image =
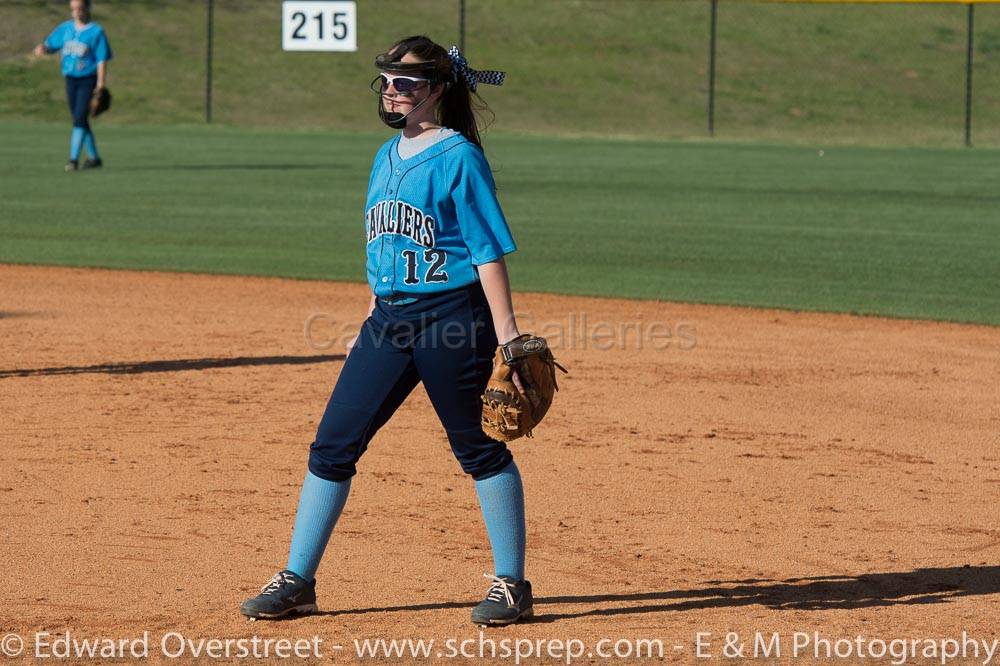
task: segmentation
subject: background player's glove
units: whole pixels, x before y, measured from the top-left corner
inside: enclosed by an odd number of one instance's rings
[[[506,442],[525,436],[531,437],[533,428],[541,421],[551,405],[557,386],[555,369],[567,370],[556,362],[544,338],[524,334],[498,347],[494,361],[494,368],[483,396],[482,428],[485,433],[495,439]],[[515,371],[524,390],[523,395],[516,389],[512,375]]]
[[[108,110],[111,105],[111,92],[106,88],[96,88],[93,93],[90,102],[90,113],[91,117],[96,117]]]

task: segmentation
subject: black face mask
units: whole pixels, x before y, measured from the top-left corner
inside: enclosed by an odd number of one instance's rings
[[[377,98],[378,110],[380,119],[389,127],[395,129],[404,129],[407,125],[407,117],[425,103],[429,98],[429,96],[419,103],[413,106],[411,110],[405,114],[398,112],[390,112],[385,110],[382,96],[381,95]]]
[[[413,107],[410,111],[405,114],[398,112],[389,112],[385,110],[382,96],[379,92],[377,99],[379,118],[388,126],[394,129],[404,129],[407,125],[407,117],[429,100],[432,95],[428,91],[428,96]],[[444,93],[450,88],[450,83],[444,83]],[[432,81],[429,85],[431,90],[437,84]]]
[[[407,122],[404,114],[396,112],[386,112],[382,107],[381,99],[379,102],[379,115],[382,122],[391,128],[396,129],[402,129],[406,127]]]

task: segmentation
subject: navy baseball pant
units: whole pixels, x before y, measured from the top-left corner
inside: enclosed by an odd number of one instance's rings
[[[77,77],[69,76],[65,77],[67,101],[73,118],[73,126],[89,130],[89,109],[90,101],[97,83],[96,74],[91,76]]]
[[[513,460],[505,444],[487,436],[481,429],[482,394],[490,375],[497,341],[489,307],[480,283],[476,282],[468,287],[422,296],[412,303],[390,304],[377,297],[375,310],[363,325],[356,343],[348,355],[310,449],[309,470],[318,477],[334,481],[344,480],[356,474],[356,465],[373,436],[382,427],[421,380],[447,435],[453,452],[464,471],[478,481],[497,474]],[[405,457],[408,442],[392,442]]]

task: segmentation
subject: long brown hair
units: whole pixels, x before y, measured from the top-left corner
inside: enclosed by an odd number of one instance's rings
[[[426,36],[416,35],[398,41],[387,53],[391,61],[397,62],[405,55],[409,53],[422,62],[433,63],[435,85],[443,85],[444,89],[436,110],[436,118],[439,125],[450,128],[460,133],[477,146],[483,148],[476,116],[487,113],[491,119],[482,128],[488,127],[494,117],[485,101],[476,93],[470,90],[461,78],[456,78],[453,72],[451,59],[446,50]]]

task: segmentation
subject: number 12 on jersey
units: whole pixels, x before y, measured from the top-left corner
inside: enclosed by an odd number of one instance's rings
[[[406,274],[403,283],[410,286],[421,284],[421,272],[423,282],[428,284],[433,283],[443,283],[448,282],[449,277],[444,268],[446,261],[447,253],[441,250],[433,249],[425,249],[423,253],[424,266],[420,267],[418,263],[419,252],[412,250],[405,250],[400,253],[406,261]]]
[[[285,0],[282,5],[282,45],[284,51],[357,51],[356,22],[356,3],[352,1],[312,0]]]

